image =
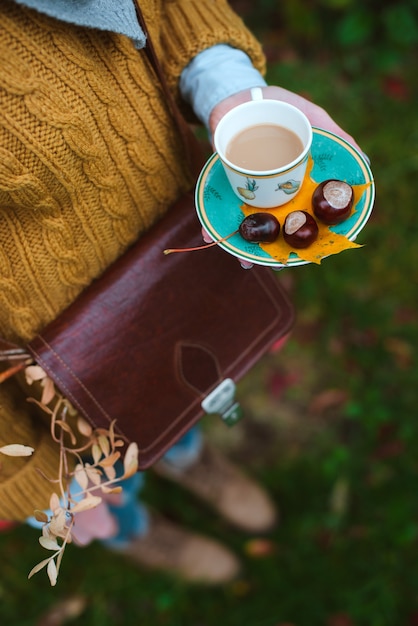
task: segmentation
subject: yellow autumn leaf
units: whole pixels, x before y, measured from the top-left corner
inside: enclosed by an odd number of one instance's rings
[[[311,157],[303,184],[297,196],[284,205],[267,210],[276,217],[283,227],[286,216],[291,212],[297,210],[309,212],[317,222],[319,231],[317,240],[306,249],[294,249],[285,242],[281,231],[279,237],[275,242],[266,244],[259,244],[264,251],[281,264],[286,265],[292,252],[297,254],[300,259],[309,262],[320,264],[323,258],[351,248],[358,248],[363,246],[351,241],[345,236],[335,233],[326,225],[315,218],[311,203],[312,194],[319,183],[314,181],[310,176],[313,166],[313,161]],[[368,184],[354,185],[354,202],[352,212],[356,212],[356,207]],[[244,204],[241,209],[245,216],[258,211],[265,211],[265,209],[256,209]]]

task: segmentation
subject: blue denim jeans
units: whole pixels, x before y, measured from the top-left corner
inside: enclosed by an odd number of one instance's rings
[[[102,540],[102,543],[110,548],[122,548],[132,539],[146,533],[149,527],[149,515],[146,506],[141,502],[140,495],[145,482],[146,472],[138,472],[121,483],[123,487],[121,503],[116,506],[108,504],[109,510],[117,521],[118,529],[117,535],[111,539]],[[202,435],[199,427],[195,426],[191,429],[175,444],[170,448],[163,458],[177,467],[185,467],[193,462],[198,458],[202,445]],[[25,520],[31,527],[42,528],[42,522],[38,522],[33,516]],[[121,462],[118,468],[121,476],[123,472],[123,467]]]
[[[149,527],[149,516],[147,508],[140,500],[140,494],[145,482],[146,472],[139,472],[123,482],[122,502],[117,506],[109,505],[109,509],[118,522],[119,533],[111,539],[103,540],[103,544],[111,548],[123,548],[131,539],[146,534]],[[170,448],[163,458],[177,467],[185,467],[198,458],[202,445],[202,435],[199,427],[195,426],[191,429],[175,444]]]

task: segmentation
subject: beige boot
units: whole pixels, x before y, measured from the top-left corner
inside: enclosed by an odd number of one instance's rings
[[[278,520],[278,514],[274,504],[269,496],[256,482],[251,479],[216,450],[205,444],[197,461],[187,468],[181,469],[163,459],[154,466],[155,473],[179,484],[210,505],[228,521],[242,530],[253,533],[264,532],[272,529]]]
[[[172,523],[160,516],[152,515],[149,531],[145,535],[130,542],[128,547],[116,550],[132,561],[146,568],[170,573],[190,583],[198,583],[208,585],[217,585],[230,582],[236,577],[240,569],[240,564],[237,558],[225,547],[213,540],[186,530]]]

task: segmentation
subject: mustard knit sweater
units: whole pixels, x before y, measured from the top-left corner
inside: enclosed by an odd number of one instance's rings
[[[80,292],[163,214],[167,207],[193,183],[182,158],[181,143],[160,89],[144,52],[136,50],[131,40],[123,36],[62,23],[7,0],[0,1],[0,223],[0,336],[22,345],[67,307]],[[224,0],[144,0],[141,5],[172,91],[179,97],[177,85],[182,70],[199,51],[219,43],[226,43],[246,51],[260,71],[264,62],[260,46]],[[48,504],[51,485],[36,469],[53,478],[57,477],[58,452],[44,423],[31,411],[23,392],[13,379],[0,386],[0,446],[16,442],[36,448],[32,457],[14,458],[0,456],[0,519],[20,520]]]

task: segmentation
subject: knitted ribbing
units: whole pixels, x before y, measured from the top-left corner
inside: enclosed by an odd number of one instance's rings
[[[41,421],[29,420],[27,413],[27,403],[18,386],[14,381],[9,381],[0,386],[0,421],[2,425],[0,432],[0,446],[15,443],[31,446],[36,450],[31,457],[8,457],[0,454],[0,519],[10,519],[15,520],[24,519],[37,508],[41,509],[47,507],[49,500],[49,493],[57,488],[48,479],[55,480],[58,475],[58,456],[56,447],[51,438],[48,430]]]
[[[0,183],[0,332],[11,339],[27,340],[72,301],[84,287],[126,249],[165,209],[188,184],[179,156],[179,143],[165,107],[160,101],[152,72],[138,58],[139,54],[128,39],[95,31],[75,29],[21,8],[8,5],[9,10],[3,11],[0,54],[4,60],[0,74],[0,144],[1,148]]]
[[[189,186],[191,181],[184,167],[179,140],[157,82],[144,57],[127,38],[61,23],[6,0],[1,6],[0,69],[0,333],[13,340],[28,340],[64,308],[166,210],[167,206]],[[166,67],[170,83],[176,84],[181,70],[196,52],[221,40],[231,41],[257,57],[258,46],[224,2],[188,2],[166,2],[167,18],[158,11],[154,20],[149,8],[160,3],[143,3],[148,23],[162,30],[152,34],[161,55],[168,50],[172,58]]]
[[[64,24],[7,0],[0,2],[0,209],[0,335],[14,341],[26,342],[74,300],[78,294],[166,211],[168,206],[190,186],[192,181],[185,167],[180,140],[158,84],[143,52],[138,52],[130,40],[122,36]],[[141,4],[159,54],[171,56],[165,64],[169,84],[176,90],[179,75],[194,54],[216,43],[229,43],[247,51],[261,70],[262,58],[259,46],[225,2],[218,0],[144,0]],[[30,444],[37,450],[31,459],[8,459],[8,473],[0,471],[0,516],[21,520],[37,506],[42,506],[48,501],[50,488],[38,478],[37,467],[49,475],[56,473],[58,452],[43,427],[36,428],[36,419],[29,414],[30,404],[18,411],[5,398],[0,404],[1,442]],[[13,429],[17,416],[20,431]],[[0,396],[7,392],[0,386]]]
[[[179,75],[185,66],[185,59],[192,59],[199,51],[220,43],[226,43],[246,52],[259,72],[265,73],[265,59],[260,45],[241,20],[224,0],[213,0],[209,2],[179,2],[173,1],[165,3],[166,17],[164,21],[161,41],[162,45],[159,53],[164,62],[165,70],[173,89],[177,88]],[[212,28],[215,23],[217,28]],[[189,33],[193,33],[192,38]]]

